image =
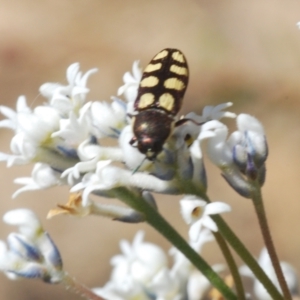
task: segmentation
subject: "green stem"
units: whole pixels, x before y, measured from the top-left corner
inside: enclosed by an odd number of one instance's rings
[[[237,293],[237,295],[239,300],[245,300],[245,293],[243,285],[240,274],[239,275],[238,269],[231,252],[226,242],[219,232],[215,232],[213,233],[218,244],[222,252],[224,257],[226,260],[232,276],[234,281]]]
[[[219,290],[224,297],[229,300],[237,300],[238,298],[211,267],[202,258],[195,250],[191,248],[189,244],[179,234],[161,215],[138,194],[125,188],[120,187],[114,189],[115,196],[131,207],[140,212],[144,214],[147,222],[166,238],[174,246],[184,254],[196,268],[202,272],[216,289]]]
[[[252,194],[252,201],[254,205],[257,217],[258,217],[259,223],[265,244],[267,249],[275,271],[276,275],[284,296],[284,300],[292,300],[292,298],[281,268],[277,253],[276,252],[268,224],[265,210],[261,193],[261,189],[258,184],[254,184],[254,188]]]
[[[285,300],[281,294],[257,262],[252,255],[240,240],[226,223],[221,216],[217,215],[213,215],[212,218],[216,223],[219,231],[224,238],[245,263],[251,270],[255,276],[258,281],[260,281],[267,291],[271,296],[273,300]],[[185,192],[188,194],[192,194],[197,196],[201,198],[209,203],[211,202],[207,195],[203,191],[198,189],[196,185],[190,184],[185,184]]]

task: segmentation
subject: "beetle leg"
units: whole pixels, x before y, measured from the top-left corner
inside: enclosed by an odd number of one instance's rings
[[[205,122],[199,123],[191,119],[186,118],[182,118],[184,119],[181,119],[175,122],[175,127],[181,126],[182,125],[189,121],[190,121],[199,126],[204,125],[202,124],[207,123]]]
[[[137,138],[135,136],[133,137],[132,138],[129,142],[129,144],[133,146],[133,147],[137,147],[137,145],[133,145],[137,142]]]

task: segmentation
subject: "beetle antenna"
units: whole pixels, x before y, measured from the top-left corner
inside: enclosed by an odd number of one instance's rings
[[[132,175],[136,173],[140,168],[147,158],[146,155],[144,158],[138,166],[133,170]]]

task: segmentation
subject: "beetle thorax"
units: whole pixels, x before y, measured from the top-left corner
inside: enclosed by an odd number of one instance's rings
[[[162,151],[164,144],[170,135],[173,127],[174,121],[173,117],[168,115],[164,112],[160,110],[154,109],[149,109],[142,111],[134,117],[133,124],[133,131],[136,138],[138,148],[140,152],[146,155],[149,160],[154,160],[158,154]]]

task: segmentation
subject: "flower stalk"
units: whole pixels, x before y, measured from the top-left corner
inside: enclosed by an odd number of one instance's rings
[[[254,182],[253,185],[252,200],[255,210],[259,223],[263,238],[267,249],[278,280],[280,286],[285,300],[292,300],[292,298],[282,271],[272,238],[268,223],[266,214],[262,197],[260,185]]]
[[[213,232],[214,236],[221,250],[224,257],[225,258],[229,268],[235,284],[237,295],[239,300],[245,300],[245,292],[243,284],[236,263],[228,246],[226,242],[222,236],[219,232]]]

